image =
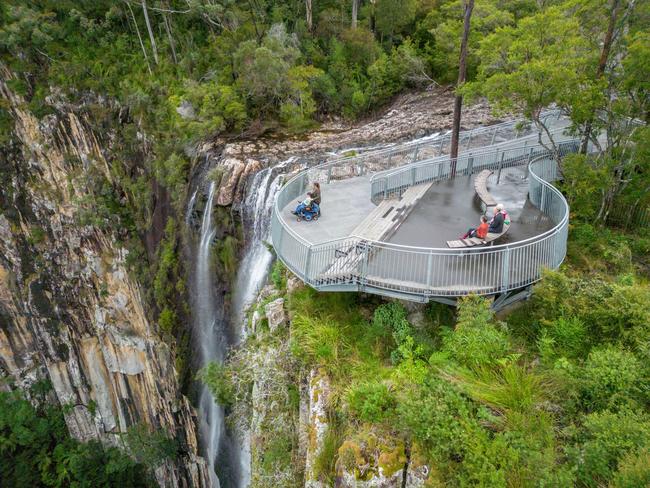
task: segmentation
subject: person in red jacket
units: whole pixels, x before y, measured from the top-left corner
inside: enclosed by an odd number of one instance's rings
[[[475,237],[483,239],[487,236],[489,226],[487,217],[483,214],[480,219],[481,221],[480,225],[476,228],[470,228],[467,233],[462,236],[461,235],[461,239],[466,239],[470,237]]]

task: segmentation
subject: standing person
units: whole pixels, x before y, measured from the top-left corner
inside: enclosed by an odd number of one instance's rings
[[[487,236],[489,226],[488,222],[488,218],[483,214],[480,218],[480,222],[481,222],[477,228],[470,228],[467,233],[462,236],[461,239],[466,239],[470,237],[475,237],[483,239]]]
[[[312,191],[308,192],[308,196],[318,205],[320,206],[321,202],[321,192],[320,185],[318,182],[314,182],[312,187]]]

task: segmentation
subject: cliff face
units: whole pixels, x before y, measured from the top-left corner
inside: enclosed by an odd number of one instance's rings
[[[25,107],[24,100],[8,88],[9,72],[0,71],[0,96],[15,122],[15,137],[10,152],[0,155],[0,378],[3,389],[12,384],[23,388],[41,379],[50,380],[54,396],[64,407],[66,422],[72,435],[82,440],[99,439],[110,444],[120,445],[119,433],[140,422],[162,430],[179,441],[182,452],[178,460],[165,462],[155,472],[162,486],[205,486],[207,478],[205,463],[198,455],[194,409],[180,392],[172,352],[156,333],[156,329],[145,313],[140,285],[127,274],[125,262],[128,253],[119,243],[114,232],[81,225],[76,218],[79,203],[86,195],[83,187],[77,184],[78,176],[92,166],[110,180],[109,168],[97,138],[84,117],[72,111],[60,111],[39,121]]]

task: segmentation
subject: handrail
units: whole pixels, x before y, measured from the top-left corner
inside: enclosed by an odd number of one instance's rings
[[[363,153],[358,155],[341,158],[335,158],[302,171],[295,175],[287,181],[275,200],[274,209],[286,230],[292,234],[294,238],[302,241],[308,245],[312,244],[287,226],[281,211],[288,202],[284,202],[282,196],[286,193],[286,189],[309,174],[330,169],[342,164],[350,165],[362,164],[369,159],[387,156],[389,165],[394,155],[412,150],[417,157],[418,149],[440,143],[441,148],[448,133],[440,137],[434,138],[423,144],[416,141],[385,149]],[[461,132],[459,139],[461,147],[459,151],[461,155],[465,154],[471,145],[472,138],[478,133],[493,132],[492,141],[494,141],[498,132],[505,128],[511,128],[527,122],[524,118]],[[515,140],[529,140],[538,132],[533,132],[524,138],[516,137],[511,140],[491,145],[495,147],[501,147],[506,144],[510,144]],[[561,115],[560,110],[549,110],[542,115],[546,119],[554,116],[558,121]],[[464,141],[467,147],[463,152],[462,146]],[[422,163],[430,161],[427,157],[424,161],[416,161]]]
[[[338,167],[342,160],[329,161],[319,166],[302,171],[288,181],[276,200],[272,217],[272,241],[278,256],[294,273],[316,288],[361,289],[411,298],[424,299],[431,296],[458,296],[472,292],[490,294],[529,285],[540,278],[540,267],[558,267],[565,257],[569,212],[568,204],[561,193],[550,183],[557,175],[555,164],[548,151],[539,146],[520,146],[511,150],[524,148],[529,151],[527,160],[519,154],[517,164],[528,163],[530,200],[554,223],[552,228],[540,234],[517,242],[480,248],[454,249],[408,246],[370,240],[353,235],[316,244],[312,244],[287,226],[281,211],[296,193],[301,193],[308,182],[310,172],[318,177],[330,177],[334,167],[350,172],[349,167]],[[384,180],[393,176],[442,165],[446,156],[404,165],[390,174],[381,175]],[[456,271],[464,276],[453,275],[458,263],[466,263],[468,269],[460,268]],[[494,155],[495,147],[479,154]],[[350,273],[349,266],[354,266],[356,272]],[[417,184],[416,178],[406,183]],[[464,277],[469,284],[461,285]],[[356,175],[358,167],[350,170]],[[482,168],[479,164],[470,170]],[[363,160],[354,164],[364,164]],[[574,140],[568,141],[575,146]]]

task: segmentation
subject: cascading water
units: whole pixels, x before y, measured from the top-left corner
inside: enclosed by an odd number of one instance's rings
[[[283,170],[296,159],[290,158],[273,167],[264,169],[256,174],[246,194],[243,211],[244,219],[251,227],[249,234],[250,238],[245,255],[240,262],[233,301],[234,319],[240,323],[244,320],[245,313],[255,299],[260,288],[266,280],[273,257],[265,244],[269,238],[272,207],[284,176]]]
[[[217,299],[215,292],[214,274],[211,268],[211,245],[217,230],[213,221],[213,207],[216,190],[214,181],[210,184],[201,222],[199,241],[194,254],[193,312],[196,344],[200,352],[199,368],[211,362],[223,362],[228,348],[228,337],[232,335],[235,342],[239,342],[245,335],[245,312],[255,299],[258,291],[266,280],[273,257],[264,243],[268,238],[271,212],[275,196],[281,185],[283,168],[293,160],[292,158],[274,167],[265,169],[257,173],[247,191],[242,208],[243,220],[250,226],[247,232],[249,238],[244,255],[240,263],[235,284],[230,319],[225,316],[225,304]],[[250,445],[247,432],[230,433],[226,430],[223,408],[216,403],[208,388],[200,384],[199,397],[200,436],[205,456],[210,468],[211,483],[213,488],[246,488],[250,482]],[[198,189],[191,196],[186,213],[186,224],[191,226]]]
[[[210,249],[216,230],[212,221],[212,209],[216,185],[212,181],[203,214],[200,232],[200,239],[195,257],[194,282],[194,309],[195,331],[198,331],[199,339],[195,342],[199,344],[201,368],[211,361],[223,361],[225,350],[224,336],[222,327],[217,327],[219,316],[224,314],[217,308],[214,297],[213,280],[213,274],[210,267]],[[215,472],[214,467],[224,426],[224,413],[222,408],[215,402],[211,393],[205,385],[201,385],[199,396],[199,411],[201,420],[200,424],[201,436],[208,463],[212,486],[219,488],[220,484]],[[190,202],[193,207],[196,192]]]

